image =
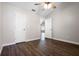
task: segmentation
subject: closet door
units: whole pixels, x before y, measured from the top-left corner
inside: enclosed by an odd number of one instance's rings
[[[48,38],[52,38],[52,20],[53,19],[49,18],[45,20],[45,37]]]
[[[16,28],[15,32],[16,38],[16,42],[21,42],[25,41],[26,37],[26,17],[25,13],[24,13],[20,11],[19,11],[17,12],[16,13]]]

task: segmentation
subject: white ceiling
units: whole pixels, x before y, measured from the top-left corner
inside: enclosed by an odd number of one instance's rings
[[[15,6],[26,10],[27,11],[33,12],[32,9],[35,9],[37,11],[33,13],[35,13],[39,15],[44,16],[49,14],[53,11],[52,10],[48,10],[46,11],[39,7],[41,6],[37,5],[33,5],[38,2],[7,2],[7,3]],[[61,3],[59,2],[54,3],[56,4],[57,8],[59,7]]]
[[[7,2],[10,4],[15,6],[26,10],[30,10],[31,11],[33,9],[37,9],[39,7],[34,5],[36,3],[34,2]]]

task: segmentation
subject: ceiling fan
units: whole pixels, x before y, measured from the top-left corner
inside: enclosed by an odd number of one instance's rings
[[[33,4],[37,6],[38,6],[38,5],[42,7],[46,10],[51,9],[55,9],[56,7],[55,3],[53,2],[41,2]],[[36,12],[36,10],[34,9],[31,10],[34,12]]]
[[[54,2],[39,2],[41,3],[36,3],[33,5],[41,5],[41,6],[45,8],[43,9],[48,9],[52,8],[55,9],[56,7],[56,6]]]

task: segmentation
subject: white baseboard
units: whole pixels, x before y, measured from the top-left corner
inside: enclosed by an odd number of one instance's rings
[[[0,49],[0,55],[1,53],[1,52],[4,46],[12,45],[20,42],[14,42],[12,43],[3,44],[1,48]],[[36,40],[40,39],[38,38],[34,39],[30,39],[22,42],[27,42],[35,40]]]
[[[1,45],[4,47],[5,46],[16,44],[16,42],[12,42],[14,43],[9,43]]]
[[[52,38],[55,40],[66,42],[74,44],[79,45],[79,42],[76,42],[64,39]]]
[[[35,40],[39,40],[39,38],[34,38],[36,39],[31,39],[24,41],[27,42]]]
[[[1,45],[4,47],[5,46],[12,45],[20,42],[12,42],[14,43],[9,43]],[[31,39],[24,41],[21,42],[26,42],[36,40],[38,40],[38,38],[34,39]]]
[[[15,41],[14,43],[10,43],[4,44],[1,46],[0,53],[1,54],[3,47],[6,46],[16,44]]]

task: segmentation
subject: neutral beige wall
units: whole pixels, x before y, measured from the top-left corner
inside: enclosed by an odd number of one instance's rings
[[[2,44],[2,4],[0,2],[0,52],[1,54]]]
[[[16,15],[16,27],[15,31],[16,29],[15,33],[16,41],[20,42],[23,41],[28,41],[38,39],[40,38],[40,18],[36,15],[28,11],[20,9],[21,8],[17,8],[15,11]],[[24,29],[25,29],[25,30],[24,31]]]
[[[65,2],[67,3],[62,3],[60,7],[58,7],[56,11],[54,13],[52,18],[54,19],[52,19],[53,21],[52,25],[53,24],[52,28],[53,28],[52,32],[53,30],[53,38],[57,38],[59,40],[67,41],[74,42],[79,44],[79,3],[77,2]]]
[[[16,20],[19,19],[22,21],[24,18],[19,17],[18,14],[26,15],[25,16],[26,24],[27,24],[25,29],[26,33],[26,41],[30,41],[28,40],[33,39],[40,38],[40,18],[28,11],[26,11],[23,9],[21,9],[12,5],[5,3],[3,3],[3,45],[15,43],[17,39],[18,39],[23,37],[20,36],[16,36],[16,27]],[[22,27],[22,32],[24,30]],[[22,25],[23,26],[18,26],[20,27],[24,26]],[[19,25],[21,24],[17,24],[18,25]],[[18,21],[18,23],[19,23],[19,22]],[[25,22],[24,21],[24,23],[25,23]],[[18,32],[18,31],[17,30],[17,32]],[[20,34],[19,33],[19,35],[20,35]],[[21,40],[22,40],[23,39],[21,39]]]
[[[14,43],[15,39],[14,33],[15,25],[15,14],[14,9],[16,8],[12,7],[14,6],[8,5],[5,3],[4,2],[2,8],[3,6],[3,16],[2,14],[3,18],[2,20],[3,20],[2,24],[4,25],[2,27],[3,31],[3,45],[6,44]]]

